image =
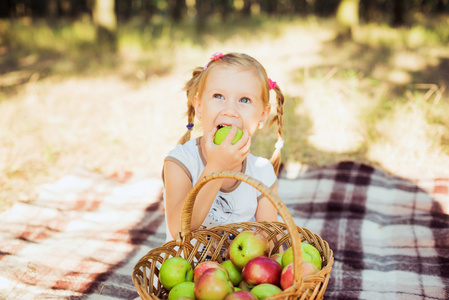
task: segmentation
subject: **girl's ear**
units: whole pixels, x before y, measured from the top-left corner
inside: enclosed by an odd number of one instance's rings
[[[195,114],[200,122],[201,120],[201,102],[199,98],[198,100],[198,95],[195,95],[194,97],[194,101],[193,105],[194,103]]]
[[[263,128],[267,121],[271,110],[271,106],[266,106],[263,111],[260,118],[258,125],[258,128],[261,129]]]

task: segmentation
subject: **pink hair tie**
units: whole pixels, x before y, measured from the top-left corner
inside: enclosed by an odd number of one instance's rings
[[[269,88],[270,90],[274,89],[277,85],[278,84],[274,81],[273,81],[269,78],[268,77],[269,84]]]
[[[213,54],[210,58],[210,59],[215,61],[223,57],[223,54],[221,52],[217,52]]]
[[[221,52],[215,52],[210,58],[210,60],[216,61],[220,59],[224,56]],[[206,70],[210,62],[208,62],[204,68],[203,70]]]

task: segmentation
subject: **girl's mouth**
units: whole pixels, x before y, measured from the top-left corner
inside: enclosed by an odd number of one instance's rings
[[[228,127],[237,126],[235,125],[226,123],[222,123],[222,124],[217,125],[217,130],[218,130],[224,127]]]

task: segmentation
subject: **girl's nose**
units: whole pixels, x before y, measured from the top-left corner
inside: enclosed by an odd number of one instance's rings
[[[226,101],[226,104],[222,111],[223,115],[234,117],[236,117],[238,116],[238,112],[237,105],[235,101]]]

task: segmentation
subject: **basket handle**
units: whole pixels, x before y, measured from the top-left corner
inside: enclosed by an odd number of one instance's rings
[[[287,208],[276,193],[275,193],[263,183],[241,172],[224,171],[222,172],[216,172],[205,176],[195,184],[189,192],[183,206],[181,218],[181,230],[180,234],[182,239],[190,235],[191,231],[191,218],[196,197],[199,192],[204,185],[211,180],[223,178],[237,179],[251,185],[262,193],[275,207],[284,221],[286,225],[292,241],[293,255],[293,263],[294,275],[293,282],[300,284],[302,280],[302,253],[300,236],[295,223],[293,221],[292,217]]]

